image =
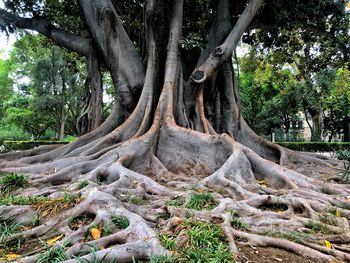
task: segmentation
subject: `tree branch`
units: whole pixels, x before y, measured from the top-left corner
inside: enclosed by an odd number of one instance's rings
[[[0,9],[0,23],[2,24],[6,23],[18,28],[32,30],[36,31],[44,35],[66,48],[86,56],[91,52],[92,47],[90,39],[84,38],[57,28],[49,22],[42,19],[34,18],[25,18],[18,16],[12,14],[3,9]]]
[[[200,84],[204,82],[213,75],[213,74],[227,59],[231,58],[232,52],[236,47],[239,40],[247,28],[254,17],[259,8],[263,2],[263,0],[251,0],[241,15],[233,29],[222,45],[216,47],[214,51],[210,55],[208,59],[200,66],[195,69],[190,78],[192,82],[196,84]]]

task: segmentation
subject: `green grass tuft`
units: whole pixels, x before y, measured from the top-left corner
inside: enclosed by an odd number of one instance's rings
[[[78,180],[77,187],[76,186],[77,190],[80,190],[87,186],[89,184],[88,181],[84,180],[80,180],[79,182]]]
[[[185,199],[180,196],[175,196],[177,197],[174,197],[167,201],[166,204],[167,205],[169,206],[180,207],[185,204]]]
[[[202,209],[209,210],[210,210],[216,207],[218,203],[217,202],[212,195],[213,194],[207,193],[193,193],[190,198],[188,202],[186,203],[186,207],[191,209],[200,210],[204,210]]]
[[[25,187],[29,185],[27,177],[21,174],[12,173],[14,174],[10,174],[0,177],[0,193],[3,194],[9,194],[15,190],[21,188]]]
[[[17,205],[31,205],[34,203],[42,201],[48,200],[48,198],[41,196],[16,196],[9,195],[1,197],[0,198],[0,205],[6,206]]]
[[[114,216],[111,218],[111,222],[119,229],[126,229],[129,225],[129,221],[127,217],[125,216]]]
[[[12,235],[20,230],[22,226],[15,222],[0,221],[0,243],[2,243],[3,242],[5,238],[12,236]]]
[[[161,234],[159,237],[163,246],[174,252],[174,256],[167,258],[163,261],[155,260],[150,262],[199,262],[229,262],[231,263],[236,261],[230,251],[229,245],[222,229],[219,225],[191,219],[187,219],[180,223],[182,224],[171,234]],[[183,240],[181,242],[177,239]]]
[[[330,228],[329,228],[324,224],[311,220],[304,226],[308,228],[313,232],[316,233],[328,234],[332,234],[332,232]]]
[[[307,234],[294,231],[290,232],[282,232],[276,231],[272,231],[267,233],[267,236],[284,239],[295,242],[296,243],[302,244],[308,237],[308,235]]]
[[[243,222],[242,221],[240,217],[233,211],[231,211],[231,217],[232,215],[231,222],[231,226],[237,229],[244,230],[249,229],[250,227],[250,225]]]
[[[129,200],[130,203],[137,205],[141,205],[145,204],[145,200],[140,197],[136,196],[131,196]]]

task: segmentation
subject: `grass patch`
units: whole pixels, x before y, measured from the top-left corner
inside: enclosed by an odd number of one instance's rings
[[[36,263],[44,263],[61,262],[71,259],[66,253],[65,251],[67,248],[68,243],[57,246],[54,246],[50,248],[48,247],[47,247],[45,252],[40,254],[40,256]]]
[[[4,176],[0,177],[0,193],[3,194],[9,194],[15,190],[21,188],[25,187],[29,185],[27,177],[21,174],[18,174],[14,173],[12,174],[8,174]]]
[[[336,218],[336,213],[335,211],[335,215],[331,214],[321,214],[320,217],[319,216],[321,222],[326,224],[329,225],[336,226],[338,225],[337,216]]]
[[[136,196],[131,196],[129,199],[129,203],[137,205],[141,205],[145,204],[145,200],[140,197]]]
[[[171,218],[171,214],[168,212],[164,212],[162,213],[157,213],[156,216],[157,220],[164,219],[162,220],[166,220],[170,218]]]
[[[167,201],[166,204],[168,206],[180,207],[184,205],[185,203],[185,199],[180,196],[175,196],[177,197],[174,197]]]
[[[3,242],[5,238],[12,236],[13,234],[19,231],[22,227],[22,226],[15,222],[0,221],[0,243],[2,243]]]
[[[311,220],[304,226],[310,229],[313,233],[331,234],[332,234],[332,231],[324,224]]]
[[[237,229],[244,230],[246,230],[250,228],[250,225],[243,222],[242,221],[240,217],[234,212],[236,211],[231,211],[231,217],[232,215],[231,222],[231,226]]]
[[[76,189],[77,187],[77,190],[80,190],[87,186],[89,183],[87,180],[82,180],[78,181],[77,185]]]
[[[304,233],[296,232],[298,231],[286,232],[272,231],[267,233],[268,236],[278,238],[284,239],[297,243],[302,244],[308,237],[308,235]]]
[[[17,196],[8,195],[0,197],[0,205],[6,206],[17,205],[31,205],[35,203],[47,200],[49,198],[42,196]]]
[[[222,229],[219,225],[191,219],[185,219],[179,223],[172,233],[161,234],[159,237],[163,246],[174,252],[174,256],[168,258],[164,261],[152,261],[155,262],[194,262],[198,263],[203,262],[236,262],[233,256],[230,252],[229,245]]]
[[[327,185],[323,185],[321,189],[320,190],[321,192],[328,195],[332,195],[335,194],[335,191],[332,189]]]
[[[125,216],[114,216],[111,218],[111,222],[119,229],[126,229],[129,225],[129,221],[127,217]]]
[[[101,249],[91,244],[86,244],[85,248],[86,247],[89,247],[83,249],[78,252],[78,256],[74,256],[72,257],[82,263],[102,263],[107,262],[112,263],[116,263],[119,261],[115,258],[108,258],[107,260],[108,253],[104,255],[100,260],[95,253]],[[88,254],[91,254],[92,258],[90,261],[81,257]]]
[[[210,210],[214,208],[218,205],[218,203],[210,193],[193,193],[190,198],[186,204],[186,207],[191,209],[200,210]]]

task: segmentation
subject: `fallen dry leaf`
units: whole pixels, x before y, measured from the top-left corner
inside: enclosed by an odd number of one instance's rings
[[[56,242],[63,237],[63,233],[62,235],[60,235],[51,239],[50,239],[46,242],[48,246],[51,246]]]
[[[331,245],[330,241],[326,240],[324,240],[324,243],[327,248],[331,249],[332,247],[332,243]]]
[[[338,210],[336,210],[336,215],[337,217],[341,217],[341,212]]]
[[[100,238],[101,236],[101,231],[97,228],[94,228],[90,229],[91,236],[92,236],[94,240],[96,240]]]

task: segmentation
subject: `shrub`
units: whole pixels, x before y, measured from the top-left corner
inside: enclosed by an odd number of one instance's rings
[[[342,149],[345,150],[350,150],[350,142],[329,142],[331,143],[323,142],[277,142],[277,144],[292,150],[310,152],[334,152]]]
[[[14,151],[31,149],[36,147],[44,145],[59,144],[67,144],[70,142],[64,141],[60,141],[40,140],[35,141],[37,140],[21,141],[13,141],[5,140],[3,143],[3,148],[4,146],[3,152],[7,152]]]

